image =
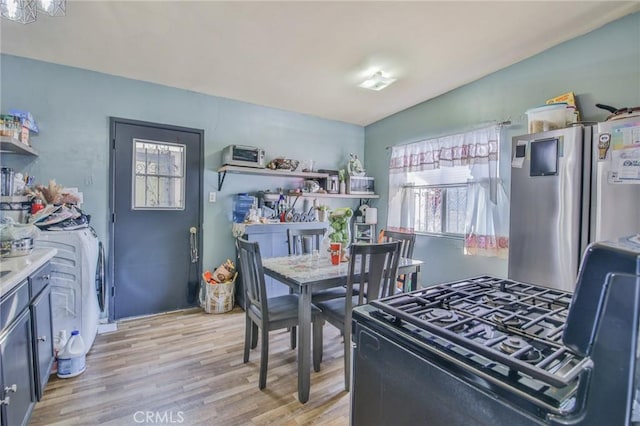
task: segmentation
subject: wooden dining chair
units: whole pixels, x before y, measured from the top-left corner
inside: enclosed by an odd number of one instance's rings
[[[303,229],[289,228],[287,230],[287,238],[289,255],[311,254],[313,250],[319,250],[321,242],[326,232],[326,228]]]
[[[283,295],[269,298],[267,297],[261,256],[258,242],[250,242],[241,238],[237,238],[236,243],[242,277],[246,293],[246,307],[245,312],[246,320],[244,350],[244,364],[249,361],[250,349],[257,347],[258,329],[261,329],[261,350],[259,384],[259,389],[264,389],[266,385],[266,377],[268,361],[269,331],[280,329],[291,328],[294,334],[298,323],[298,294]],[[315,371],[319,371],[322,347],[322,331],[323,321],[320,310],[312,304],[313,342],[313,365]]]
[[[400,258],[412,258],[414,249],[416,234],[409,232],[392,231],[386,230],[381,230],[379,236],[378,242],[383,242],[398,241],[401,243],[400,250]],[[407,277],[404,273],[398,276],[396,287],[396,292],[400,291],[404,292],[408,291],[410,286],[416,287],[419,283],[407,283]]]
[[[309,254],[314,250],[320,250],[321,242],[326,232],[326,228],[308,229],[295,229],[289,228],[287,231],[289,255]],[[342,286],[321,290],[316,290],[312,292],[312,303],[316,303],[321,301],[346,296],[346,288]],[[326,253],[321,254],[325,255]]]
[[[350,385],[351,345],[351,317],[353,307],[367,303],[373,300],[393,294],[393,289],[397,276],[400,242],[393,242],[374,244],[355,244],[350,247],[350,256],[345,297],[318,302],[316,306],[321,309],[323,318],[341,331],[344,337],[344,352],[345,390],[349,391]],[[365,290],[354,294],[353,289],[356,285]]]

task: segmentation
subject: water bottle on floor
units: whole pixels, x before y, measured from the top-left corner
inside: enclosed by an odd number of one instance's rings
[[[58,355],[58,369],[57,376],[60,378],[69,378],[74,377],[84,372],[86,368],[85,345],[83,340],[78,330],[73,330],[64,348]]]

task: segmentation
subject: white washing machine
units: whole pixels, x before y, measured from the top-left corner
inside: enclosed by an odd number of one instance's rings
[[[51,260],[52,321],[54,338],[57,339],[60,331],[65,330],[68,338],[73,330],[79,330],[85,345],[85,354],[91,349],[96,336],[100,314],[98,291],[101,278],[96,272],[103,265],[100,253],[99,241],[93,228],[65,231],[42,231],[40,235],[35,241],[35,247],[57,248],[57,253]]]

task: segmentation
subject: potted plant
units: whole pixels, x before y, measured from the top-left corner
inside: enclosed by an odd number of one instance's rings
[[[325,205],[321,205],[317,207],[316,208],[316,209],[318,213],[318,221],[321,222],[326,222],[328,218],[329,208],[329,206]]]

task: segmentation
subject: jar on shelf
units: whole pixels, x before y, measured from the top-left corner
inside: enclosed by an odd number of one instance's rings
[[[30,214],[34,215],[45,207],[42,199],[36,197],[32,200]]]

